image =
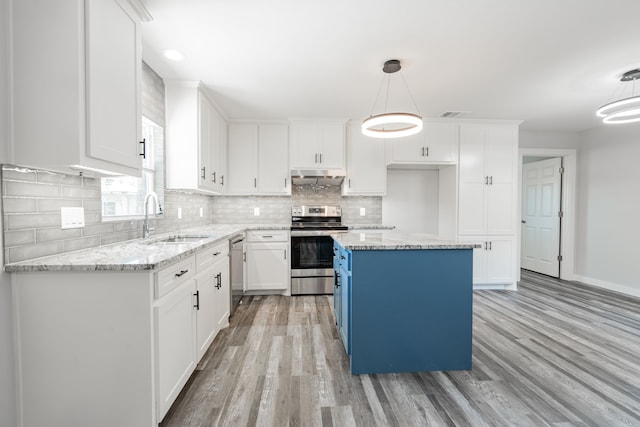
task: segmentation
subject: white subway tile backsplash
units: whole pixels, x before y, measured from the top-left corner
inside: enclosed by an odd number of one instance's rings
[[[39,243],[57,241],[81,237],[82,233],[81,229],[71,229],[49,228],[45,228],[41,229],[36,229],[36,242]]]
[[[34,182],[33,183],[16,181],[10,181],[5,179],[5,196],[14,197],[52,197],[54,198],[61,197],[62,193],[62,189],[60,185],[43,184]]]
[[[5,248],[5,256],[9,259],[5,262],[17,262],[25,260],[62,253],[63,251],[63,241],[58,241],[56,242],[44,243],[36,245],[22,246]]]
[[[34,229],[48,227],[60,226],[61,222],[61,218],[59,213],[55,214],[51,213],[39,214],[36,213],[32,214],[17,214],[7,215],[4,217],[6,230]]]
[[[4,236],[4,243],[5,247],[19,246],[28,245],[32,245],[36,243],[35,236],[35,230],[29,229],[30,230],[5,231]]]
[[[54,213],[60,213],[60,209],[63,207],[82,207],[83,205],[82,200],[56,199],[37,199],[37,212],[41,213],[45,213],[49,212]]]
[[[18,213],[30,213],[37,212],[37,203],[36,199],[30,198],[5,198],[3,201],[3,207],[5,214]]]
[[[63,242],[64,246],[64,252],[68,252],[96,247],[100,245],[100,236],[92,236],[90,237],[85,237],[74,239],[66,240]]]
[[[74,187],[62,186],[62,197],[69,199],[100,199],[100,187],[88,187],[90,188],[82,187]]]

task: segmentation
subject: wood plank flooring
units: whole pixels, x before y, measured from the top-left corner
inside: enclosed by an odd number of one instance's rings
[[[587,286],[553,279],[524,271],[518,291],[475,291],[474,296],[474,321],[473,370],[467,371],[433,372],[351,376],[348,369],[348,361],[334,324],[330,296],[285,297],[277,296],[245,297],[231,319],[231,326],[219,334],[191,379],[160,426],[522,426],[640,426],[640,300]],[[416,328],[416,339],[420,339],[420,330]]]

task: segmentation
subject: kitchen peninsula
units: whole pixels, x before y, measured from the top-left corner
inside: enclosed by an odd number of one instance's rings
[[[334,309],[337,325],[346,350],[350,357],[351,374],[424,371],[471,370],[472,350],[472,254],[474,244],[439,240],[433,236],[385,231],[334,233]]]

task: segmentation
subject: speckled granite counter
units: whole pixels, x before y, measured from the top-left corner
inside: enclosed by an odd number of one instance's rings
[[[159,268],[191,255],[199,250],[230,238],[247,230],[273,230],[277,229],[286,230],[290,229],[290,224],[217,224],[206,226],[196,227],[152,236],[146,240],[138,239],[72,252],[13,263],[4,266],[5,272],[60,271],[80,271],[111,270],[115,271],[148,270]],[[163,239],[175,235],[203,236],[196,241],[181,243],[163,243],[157,242]]]
[[[371,230],[373,231],[339,233],[333,234],[334,240],[344,248],[350,250],[417,250],[440,249],[469,249],[481,247],[480,245],[468,242],[458,242],[450,240],[442,240],[433,235],[423,234],[404,233],[390,230]]]
[[[391,230],[395,228],[394,226],[389,226],[378,224],[369,224],[351,225],[347,224],[349,230]]]

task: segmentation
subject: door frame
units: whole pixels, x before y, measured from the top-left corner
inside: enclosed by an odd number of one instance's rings
[[[563,214],[560,237],[561,241],[560,249],[563,260],[560,264],[560,279],[567,280],[574,280],[575,276],[574,262],[575,258],[575,236],[576,214],[576,187],[577,165],[577,149],[531,148],[520,148],[518,159],[518,220],[522,220],[522,168],[524,157],[534,156],[547,157],[561,157],[563,161],[564,173],[562,179],[562,193],[561,207]],[[517,228],[517,252],[518,280],[520,280],[521,254],[521,224]]]

